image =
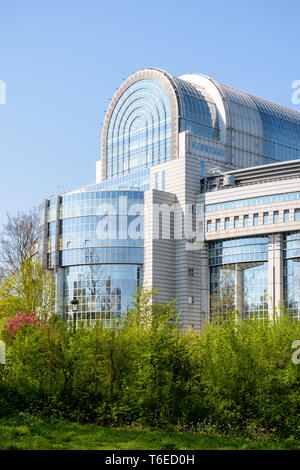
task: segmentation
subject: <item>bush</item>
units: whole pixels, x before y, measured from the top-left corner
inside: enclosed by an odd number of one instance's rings
[[[33,325],[39,322],[39,319],[33,311],[29,313],[17,312],[16,316],[9,319],[4,326],[2,334],[3,339],[9,342],[16,337],[17,332],[22,328],[28,325]]]
[[[0,377],[0,414],[6,414],[10,411],[25,410],[35,415],[39,414],[77,421],[86,421],[116,425],[138,423],[157,427],[195,430],[213,434],[242,434],[253,437],[271,437],[275,435],[300,437],[299,429],[300,367],[291,362],[291,345],[295,339],[300,339],[300,323],[292,321],[284,315],[272,322],[262,322],[258,320],[226,322],[222,324],[209,324],[199,332],[181,329],[174,304],[156,305],[150,302],[152,293],[140,292],[123,322],[109,329],[98,326],[87,328],[69,329],[61,318],[53,316],[46,322],[35,324],[34,328],[19,328],[7,350],[7,364]]]

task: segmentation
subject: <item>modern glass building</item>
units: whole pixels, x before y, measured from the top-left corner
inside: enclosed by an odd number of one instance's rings
[[[96,182],[86,187],[46,199],[40,207],[40,237],[39,250],[47,269],[52,271],[57,284],[57,311],[74,321],[71,300],[79,301],[75,320],[88,322],[101,321],[108,326],[113,318],[120,317],[126,310],[137,287],[141,284],[159,288],[157,302],[177,298],[184,326],[200,327],[204,317],[210,312],[224,278],[231,279],[233,302],[246,318],[256,315],[263,319],[284,302],[296,318],[300,318],[300,291],[297,287],[300,231],[300,112],[227,86],[201,74],[188,74],[177,78],[162,70],[149,68],[137,72],[124,81],[111,100],[103,125],[101,158],[96,164]],[[185,229],[189,218],[191,222],[189,233]]]

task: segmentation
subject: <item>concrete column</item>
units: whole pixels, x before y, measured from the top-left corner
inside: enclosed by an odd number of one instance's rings
[[[239,313],[242,315],[243,309],[243,271],[237,264],[235,271],[235,306]]]
[[[63,316],[65,311],[64,306],[64,270],[65,269],[58,267],[56,272],[55,274],[56,294],[56,298],[55,313],[59,314],[59,315]]]
[[[283,267],[282,244],[282,234],[269,234],[268,259],[268,307],[269,317],[273,319],[273,314],[275,310],[280,314],[280,308],[283,302]]]

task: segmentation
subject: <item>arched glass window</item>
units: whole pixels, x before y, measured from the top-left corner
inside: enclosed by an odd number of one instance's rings
[[[144,79],[136,82],[128,88],[119,99],[112,113],[108,127],[107,140],[107,178],[122,174],[138,168],[147,167],[157,163],[163,162],[171,158],[171,107],[167,94],[161,85],[156,81],[149,79]]]

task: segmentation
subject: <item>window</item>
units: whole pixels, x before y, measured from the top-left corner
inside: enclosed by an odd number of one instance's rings
[[[257,212],[256,214],[253,214],[253,225],[258,225],[259,221],[259,217]]]
[[[235,216],[234,219],[234,228],[238,228],[239,226],[239,216]]]
[[[221,228],[221,220],[220,219],[216,219],[216,231],[220,230]]]
[[[225,219],[225,229],[229,229],[230,227],[230,218],[228,217],[226,218]]]
[[[268,224],[268,212],[264,212],[266,213],[263,213],[263,224]]]
[[[244,215],[243,220],[243,226],[245,227],[249,225],[249,217],[248,215]]]
[[[165,171],[162,171],[162,191],[165,191]]]
[[[294,219],[295,221],[299,221],[300,219],[300,209],[295,209],[294,214]]]
[[[204,178],[205,176],[205,162],[201,161],[200,164],[200,180]]]
[[[158,183],[159,185],[158,180],[158,175],[159,177],[158,173],[155,173],[155,189],[158,190]]]
[[[289,220],[289,210],[284,210],[284,222],[288,222]]]
[[[211,232],[212,230],[212,222],[213,221],[209,220],[207,222],[207,232]]]
[[[194,268],[189,268],[188,273],[189,277],[194,277]]]
[[[273,223],[278,223],[279,221],[279,211],[274,211],[273,214]]]
[[[194,298],[195,297],[192,296],[188,297],[188,302],[189,304],[193,304],[194,302]]]

